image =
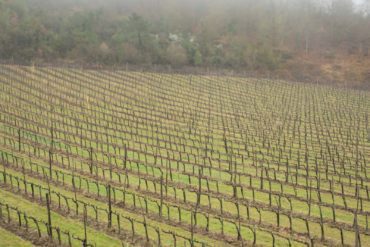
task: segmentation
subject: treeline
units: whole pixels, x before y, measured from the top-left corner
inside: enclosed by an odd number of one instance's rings
[[[351,0],[320,1],[316,0],[225,0],[132,0],[58,1],[36,0],[0,0],[0,59],[24,63],[68,61],[81,63],[113,65],[127,64],[156,64],[178,66],[206,66],[274,71],[298,56],[313,54],[329,58],[341,53],[367,56],[370,42],[370,17],[367,13],[367,5],[354,5]]]

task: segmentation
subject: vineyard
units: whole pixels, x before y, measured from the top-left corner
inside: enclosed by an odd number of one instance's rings
[[[15,246],[262,246],[370,246],[370,125],[370,92],[343,89],[317,85],[262,79],[219,76],[167,74],[118,70],[99,70],[1,65],[0,73],[0,238]]]

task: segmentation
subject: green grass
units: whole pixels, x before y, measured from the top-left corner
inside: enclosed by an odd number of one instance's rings
[[[47,212],[46,207],[43,207],[38,204],[26,200],[21,197],[9,192],[0,189],[0,198],[2,198],[2,202],[11,205],[16,205],[17,208],[23,212],[27,213],[27,215],[31,215],[39,220],[47,221]],[[83,224],[77,220],[73,220],[69,218],[66,218],[57,213],[53,212],[51,213],[52,221],[52,225],[54,221],[54,223],[61,228],[61,230],[69,231],[79,237],[82,238],[84,234]],[[88,241],[95,243],[99,246],[121,246],[121,241],[120,241],[101,232],[88,227],[87,232],[89,237]],[[41,227],[42,231],[46,234],[46,227]],[[75,244],[79,243],[75,241]]]
[[[11,232],[1,227],[0,228],[0,247],[32,247],[33,245],[32,243],[26,240],[25,240]]]

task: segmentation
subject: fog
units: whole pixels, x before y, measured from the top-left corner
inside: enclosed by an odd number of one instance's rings
[[[222,68],[268,74],[272,73],[292,79],[321,77],[330,80],[346,79],[350,77],[362,81],[367,81],[366,67],[370,44],[370,17],[368,13],[370,5],[360,0],[283,0],[144,0],[69,0],[57,1],[35,0],[22,0],[4,1],[0,2],[0,28],[2,32],[0,39],[0,54],[2,59],[18,61],[23,63],[67,61],[75,63],[89,63],[109,65],[133,64],[137,66],[150,65],[172,66],[179,68],[189,67],[206,68]],[[338,76],[338,61],[359,61],[358,63],[342,64],[343,70]],[[352,68],[348,73],[344,68]]]

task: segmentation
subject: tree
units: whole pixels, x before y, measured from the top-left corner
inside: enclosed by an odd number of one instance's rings
[[[133,13],[129,18],[127,23],[128,27],[129,34],[128,34],[131,38],[135,46],[139,49],[143,49],[147,48],[148,34],[149,25],[147,21],[136,13]]]
[[[187,57],[186,50],[180,45],[179,44],[171,43],[167,50],[167,54],[168,60],[170,64],[176,66],[188,64],[186,63],[188,62]]]
[[[194,54],[193,61],[195,66],[199,66],[202,65],[203,62],[202,55],[199,50],[196,50]]]
[[[338,45],[345,41],[350,40],[354,37],[351,34],[351,30],[353,22],[353,4],[352,0],[333,0],[332,5],[330,10],[331,16],[331,40],[333,44]]]

